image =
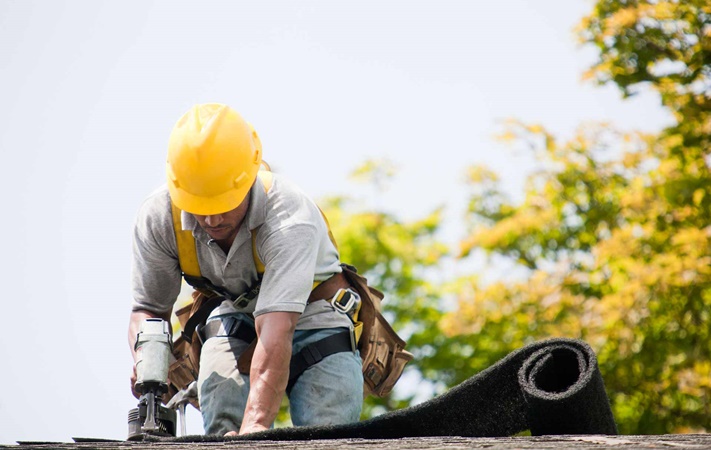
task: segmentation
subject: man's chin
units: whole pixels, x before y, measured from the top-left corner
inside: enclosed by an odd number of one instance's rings
[[[225,229],[223,230],[219,230],[215,231],[211,230],[205,230],[208,235],[209,236],[214,240],[218,241],[223,240],[229,237],[230,233],[230,229]]]

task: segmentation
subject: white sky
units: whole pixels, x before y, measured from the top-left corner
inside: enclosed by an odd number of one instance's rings
[[[77,1],[0,0],[0,188],[3,200],[0,234],[4,237],[1,268],[4,277],[3,340],[0,344],[0,445],[20,440],[69,441],[73,436],[125,439],[127,431],[127,412],[137,404],[127,388],[131,361],[126,339],[129,298],[131,228],[135,213],[144,196],[163,182],[167,138],[176,119],[195,102],[227,102],[256,126],[264,145],[265,159],[314,197],[364,191],[347,180],[347,173],[368,157],[388,157],[400,165],[401,175],[388,193],[377,200],[379,206],[412,219],[444,203],[453,222],[462,215],[464,167],[473,163],[486,163],[501,173],[509,190],[518,190],[531,160],[524,155],[515,156],[492,140],[500,119],[511,117],[541,124],[566,137],[584,120],[608,120],[626,129],[658,130],[669,118],[650,93],[622,103],[617,90],[580,83],[580,72],[594,60],[594,50],[577,48],[571,29],[593,4],[584,0],[414,1],[327,2],[323,1]],[[201,432],[200,416],[190,415],[189,431]]]

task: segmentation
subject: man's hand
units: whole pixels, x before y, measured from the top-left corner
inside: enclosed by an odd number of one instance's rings
[[[135,386],[137,379],[137,374],[136,365],[134,362],[132,370],[132,373],[130,377],[130,385],[131,391],[133,395],[136,399],[140,399],[140,393],[136,390]]]
[[[268,427],[258,424],[253,424],[252,426],[247,428],[243,425],[240,430],[239,434],[244,434],[255,433],[261,431],[263,431],[269,429]],[[228,432],[225,436],[234,436],[238,434],[233,432]],[[233,433],[235,434],[230,434]]]
[[[273,312],[260,315],[255,320],[258,341],[254,353],[250,370],[250,391],[241,428],[239,434],[245,434],[265,430],[271,426],[278,412],[288,381],[293,335],[300,314],[287,312]],[[233,431],[226,435],[234,435]]]

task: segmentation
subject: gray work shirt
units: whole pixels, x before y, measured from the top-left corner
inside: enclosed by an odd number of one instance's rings
[[[196,242],[198,261],[202,275],[235,295],[242,294],[255,284],[258,278],[253,256],[251,230],[256,229],[256,251],[266,267],[258,297],[244,308],[237,307],[230,301],[225,301],[211,315],[215,316],[235,312],[252,313],[256,316],[270,312],[296,312],[302,314],[297,324],[297,329],[312,329],[351,326],[350,318],[336,311],[326,300],[306,303],[315,281],[322,281],[341,271],[338,252],[328,237],[328,228],[316,204],[292,183],[277,174],[273,174],[273,183],[267,194],[259,177],[250,191],[250,204],[244,221],[227,255],[206,233],[191,214],[182,212],[182,230],[191,230]],[[172,309],[181,288],[181,277],[168,188],[164,186],[148,196],[139,210],[134,229],[132,278],[133,310],[147,310],[156,313],[166,313]]]

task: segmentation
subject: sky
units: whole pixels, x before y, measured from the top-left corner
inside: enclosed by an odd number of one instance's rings
[[[594,49],[577,45],[572,29],[593,5],[588,0],[410,1],[178,1],[0,0],[0,189],[3,201],[0,234],[5,238],[0,266],[4,275],[3,340],[0,344],[0,445],[23,441],[71,441],[72,437],[126,438],[128,410],[136,406],[128,381],[132,363],[126,336],[130,302],[131,233],[136,211],[147,194],[164,182],[168,136],[176,120],[195,103],[216,102],[229,104],[255,126],[263,143],[265,160],[314,198],[362,194],[365,189],[349,180],[349,172],[371,157],[392,160],[400,171],[387,192],[365,199],[405,219],[419,217],[444,204],[453,242],[465,199],[464,170],[470,164],[485,164],[501,174],[505,188],[516,194],[532,164],[530,155],[513,153],[492,138],[506,117],[543,125],[560,137],[570,136],[580,123],[606,120],[625,130],[657,131],[671,120],[653,93],[644,92],[624,102],[616,89],[580,81],[582,72],[596,59]],[[202,433],[199,414],[193,411],[188,416],[188,432]]]

